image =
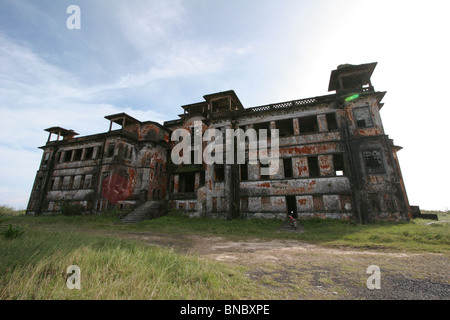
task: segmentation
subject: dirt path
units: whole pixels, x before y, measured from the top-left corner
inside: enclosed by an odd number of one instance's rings
[[[340,248],[332,248],[289,240],[279,240],[265,241],[257,239],[242,241],[233,241],[220,237],[206,237],[191,235],[180,235],[176,236],[149,232],[127,232],[123,237],[139,239],[149,244],[173,248],[178,251],[195,255],[205,259],[210,259],[233,265],[239,265],[244,267],[249,278],[268,288],[272,299],[420,299],[450,299],[450,257],[442,254],[422,253],[414,253],[368,249]],[[380,289],[369,290],[366,283],[369,276],[366,269],[374,264],[380,268]]]
[[[195,255],[201,258],[243,267],[247,276],[266,288],[269,293],[268,299],[384,299],[450,300],[450,256],[443,254],[402,252],[369,248],[329,247],[292,240],[266,240],[256,239],[237,241],[222,237],[209,237],[194,235],[177,235],[152,232],[112,231],[87,229],[71,230],[72,231],[102,233],[123,238],[139,240],[147,244],[170,248],[182,253]],[[366,273],[368,267],[374,265],[380,267],[380,289],[369,290],[366,283],[370,274]]]

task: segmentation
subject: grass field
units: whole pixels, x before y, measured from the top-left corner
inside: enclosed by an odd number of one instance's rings
[[[170,215],[157,219],[129,225],[122,224],[113,212],[105,215],[87,216],[40,216],[8,215],[2,225],[11,224],[26,227],[24,235],[15,239],[0,238],[0,299],[263,299],[267,297],[267,289],[246,277],[242,267],[224,264],[191,255],[187,255],[168,249],[149,246],[139,241],[123,239],[97,231],[151,231],[173,235],[184,234],[224,237],[228,239],[293,239],[326,246],[344,246],[417,252],[450,253],[450,214],[439,213],[439,222],[417,219],[407,223],[382,223],[363,225],[337,221],[301,221],[305,233],[280,233],[280,220],[238,220],[228,221]],[[68,290],[65,284],[67,267],[71,265],[82,266],[82,290]]]

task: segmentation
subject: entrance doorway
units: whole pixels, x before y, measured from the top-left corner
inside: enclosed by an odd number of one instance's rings
[[[297,218],[297,211],[296,200],[295,196],[287,196],[285,197],[286,201],[287,213],[288,215],[292,215],[295,218]]]

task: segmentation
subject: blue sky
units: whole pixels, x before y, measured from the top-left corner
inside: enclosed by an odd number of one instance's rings
[[[450,3],[444,0],[415,1],[315,0],[224,0],[144,1],[92,0],[88,1],[42,0],[0,0],[0,112],[2,123],[0,127],[0,203],[25,209],[42,153],[37,147],[45,144],[48,134],[42,130],[52,126],[61,126],[85,135],[106,131],[110,123],[102,117],[119,112],[125,112],[143,121],[150,120],[161,122],[177,118],[181,105],[197,102],[206,94],[233,89],[246,107],[254,106],[327,94],[330,72],[340,64],[379,62],[371,80],[376,90],[387,91],[381,113],[386,133],[405,149],[398,154],[410,202],[424,209],[443,209],[450,207],[449,192],[450,173],[446,167],[450,156],[448,145],[450,106],[444,95],[447,90],[450,50],[448,38]],[[81,8],[81,30],[68,30],[66,8],[74,4]]]

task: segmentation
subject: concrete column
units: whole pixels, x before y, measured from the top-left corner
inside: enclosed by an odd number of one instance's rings
[[[294,118],[293,121],[294,134],[297,135],[301,134],[300,133],[299,123],[298,118]]]
[[[328,131],[328,127],[327,123],[326,116],[325,114],[321,114],[323,115],[318,115],[317,118],[319,128],[319,132],[326,132]]]

